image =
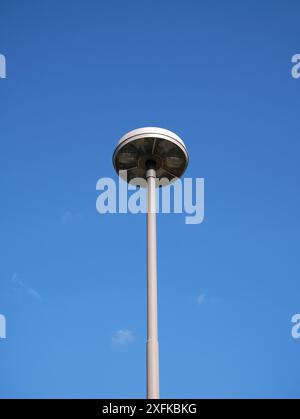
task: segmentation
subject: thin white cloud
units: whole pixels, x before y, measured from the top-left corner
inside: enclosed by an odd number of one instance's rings
[[[41,296],[37,290],[31,287],[21,279],[17,273],[13,273],[11,280],[15,287],[16,287],[20,289],[25,293],[29,295],[35,299],[40,301],[41,300]]]
[[[197,303],[198,305],[202,305],[204,302],[206,298],[205,294],[201,294],[199,295],[198,295],[197,299]]]
[[[134,340],[134,336],[132,331],[127,329],[121,329],[112,335],[112,343],[118,345],[123,345],[132,343]]]
[[[202,293],[198,295],[196,300],[198,305],[201,305],[205,303],[211,304],[215,304],[219,302],[219,299],[215,297],[211,297],[206,295],[207,294]]]
[[[35,298],[35,299],[40,300],[41,300],[41,297],[38,291],[32,288],[28,288],[27,290],[28,294]]]

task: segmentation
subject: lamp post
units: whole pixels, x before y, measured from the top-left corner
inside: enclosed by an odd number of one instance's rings
[[[113,154],[113,164],[116,171],[122,178],[122,174],[126,173],[125,181],[129,182],[133,179],[138,178],[144,178],[147,182],[147,399],[159,399],[159,362],[158,329],[157,288],[157,259],[156,236],[156,180],[166,178],[171,182],[179,178],[184,172],[188,164],[188,155],[187,150],[182,140],[177,135],[170,131],[165,129],[154,127],[146,127],[131,131],[123,136],[120,140]]]

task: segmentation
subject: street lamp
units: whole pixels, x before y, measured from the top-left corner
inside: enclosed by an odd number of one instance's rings
[[[154,127],[146,127],[131,131],[123,136],[120,140],[113,154],[113,164],[116,171],[122,177],[123,172],[127,174],[124,179],[128,182],[136,178],[144,178],[147,182],[147,295],[147,399],[159,399],[159,360],[158,337],[157,304],[157,262],[156,239],[156,179],[166,178],[171,182],[179,178],[184,172],[188,164],[188,153],[183,141],[177,135],[170,131],[165,129]]]

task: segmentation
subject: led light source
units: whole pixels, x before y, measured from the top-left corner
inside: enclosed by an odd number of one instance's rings
[[[123,170],[127,170],[127,178],[128,182],[132,179],[138,177],[146,179],[147,165],[147,161],[155,162],[156,177],[159,179],[166,178],[170,181],[174,181],[182,175],[186,168],[188,163],[188,154],[185,146],[182,140],[177,135],[170,131],[162,128],[147,127],[134,130],[123,136],[120,140],[113,155],[113,162],[115,169],[118,173]]]

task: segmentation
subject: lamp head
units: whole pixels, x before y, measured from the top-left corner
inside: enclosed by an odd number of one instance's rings
[[[120,140],[113,154],[113,164],[117,174],[122,175],[121,171],[127,171],[127,176],[126,180],[129,182],[136,177],[146,179],[146,173],[149,168],[156,169],[156,177],[159,179],[166,178],[171,182],[182,176],[188,164],[188,154],[184,143],[179,136],[172,132],[163,128],[151,127],[146,127],[133,130],[124,135]]]

